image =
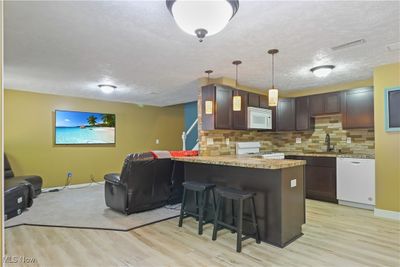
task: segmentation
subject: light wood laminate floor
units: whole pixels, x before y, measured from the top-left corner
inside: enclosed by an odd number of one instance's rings
[[[400,222],[374,217],[372,211],[341,206],[333,204],[307,200],[307,224],[303,226],[303,236],[283,249],[275,247],[265,243],[257,244],[252,240],[246,240],[241,253],[235,253],[235,235],[227,231],[220,231],[216,242],[211,241],[212,225],[206,225],[203,236],[197,235],[197,225],[194,219],[186,219],[182,228],[177,227],[178,218],[172,219],[127,232],[22,226],[5,230],[6,256],[22,256],[36,259],[36,264],[27,264],[26,266],[171,266],[337,266],[400,266]],[[17,266],[20,264],[8,264],[8,266]]]

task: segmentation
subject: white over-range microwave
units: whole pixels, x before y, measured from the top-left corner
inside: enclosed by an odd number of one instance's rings
[[[248,123],[248,129],[272,129],[272,110],[268,109],[251,107],[248,107],[248,115],[247,119]]]

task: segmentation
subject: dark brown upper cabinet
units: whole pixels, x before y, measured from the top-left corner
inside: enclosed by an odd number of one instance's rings
[[[247,110],[248,104],[247,106],[248,100],[248,94],[246,91],[238,90],[233,90],[233,96],[237,95],[241,96],[241,110],[239,111],[232,111],[233,121],[233,129],[240,130],[246,130],[247,128]]]
[[[312,122],[313,120],[310,115],[309,104],[309,100],[310,100],[308,96],[303,96],[305,97],[299,97],[295,99],[295,106],[296,122],[295,120],[296,131],[305,131],[313,129],[314,126]]]
[[[215,128],[215,93],[216,93],[215,89],[215,85],[206,85],[208,86],[203,86],[201,92],[201,100],[202,120],[202,129],[205,130],[214,130]],[[206,114],[205,111],[206,101],[212,101],[212,114]]]
[[[323,95],[319,94],[321,95],[313,95],[309,96],[309,111],[311,116],[314,116],[323,114],[324,110],[324,100]]]
[[[343,129],[361,128],[374,128],[374,96],[373,87],[365,87],[363,88],[359,88],[346,91],[342,92],[343,118],[342,123],[343,123]]]
[[[202,87],[202,130],[227,129],[232,129],[232,101],[233,91],[228,87],[213,84]],[[205,101],[213,101],[213,109],[212,114],[205,114]]]
[[[324,94],[324,114],[331,114],[340,113],[341,111],[341,96],[340,92],[336,92],[332,93]]]
[[[280,98],[278,101],[278,105],[276,111],[276,131],[294,131],[296,127],[295,126],[295,99],[293,98]]]
[[[248,93],[248,106],[251,107],[260,107],[260,95],[253,93]]]
[[[259,102],[260,100],[259,107],[262,108],[272,108],[268,106],[268,96],[266,95],[259,95]]]
[[[332,114],[339,113],[341,112],[341,94],[337,92],[333,92],[335,93],[331,93],[314,95],[309,96],[310,115],[313,116]]]
[[[229,88],[220,86],[216,86],[216,93],[215,112],[216,116],[215,117],[215,128],[218,129],[232,129],[232,101],[233,91]]]

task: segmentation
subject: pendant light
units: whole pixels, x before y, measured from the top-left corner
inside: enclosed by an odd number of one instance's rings
[[[213,113],[213,101],[211,100],[206,100],[205,103],[205,114],[208,115],[212,115]],[[210,74],[213,73],[213,70],[206,70],[205,72],[207,75],[207,85],[210,84]]]
[[[201,43],[205,37],[213,35],[223,30],[239,9],[239,0],[217,0],[207,1],[195,0],[197,1],[189,0],[166,0],[166,4],[176,23],[184,32],[198,37]]]
[[[235,93],[233,97],[233,111],[241,111],[241,101],[242,99],[240,95],[238,95],[238,90],[235,90]],[[236,60],[231,63],[236,66],[236,73],[235,88],[238,89],[238,64],[239,66],[242,62],[240,60]]]
[[[271,106],[277,106],[278,102],[278,88],[277,90],[274,86],[274,55],[278,53],[280,51],[277,49],[272,49],[268,51],[269,52],[267,53],[272,55],[272,88],[268,90],[268,105]]]

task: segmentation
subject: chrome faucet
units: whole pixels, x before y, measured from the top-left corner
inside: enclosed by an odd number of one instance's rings
[[[325,139],[325,143],[327,147],[326,146],[326,151],[329,152],[334,150],[334,146],[331,146],[330,141],[330,136],[327,132]]]

